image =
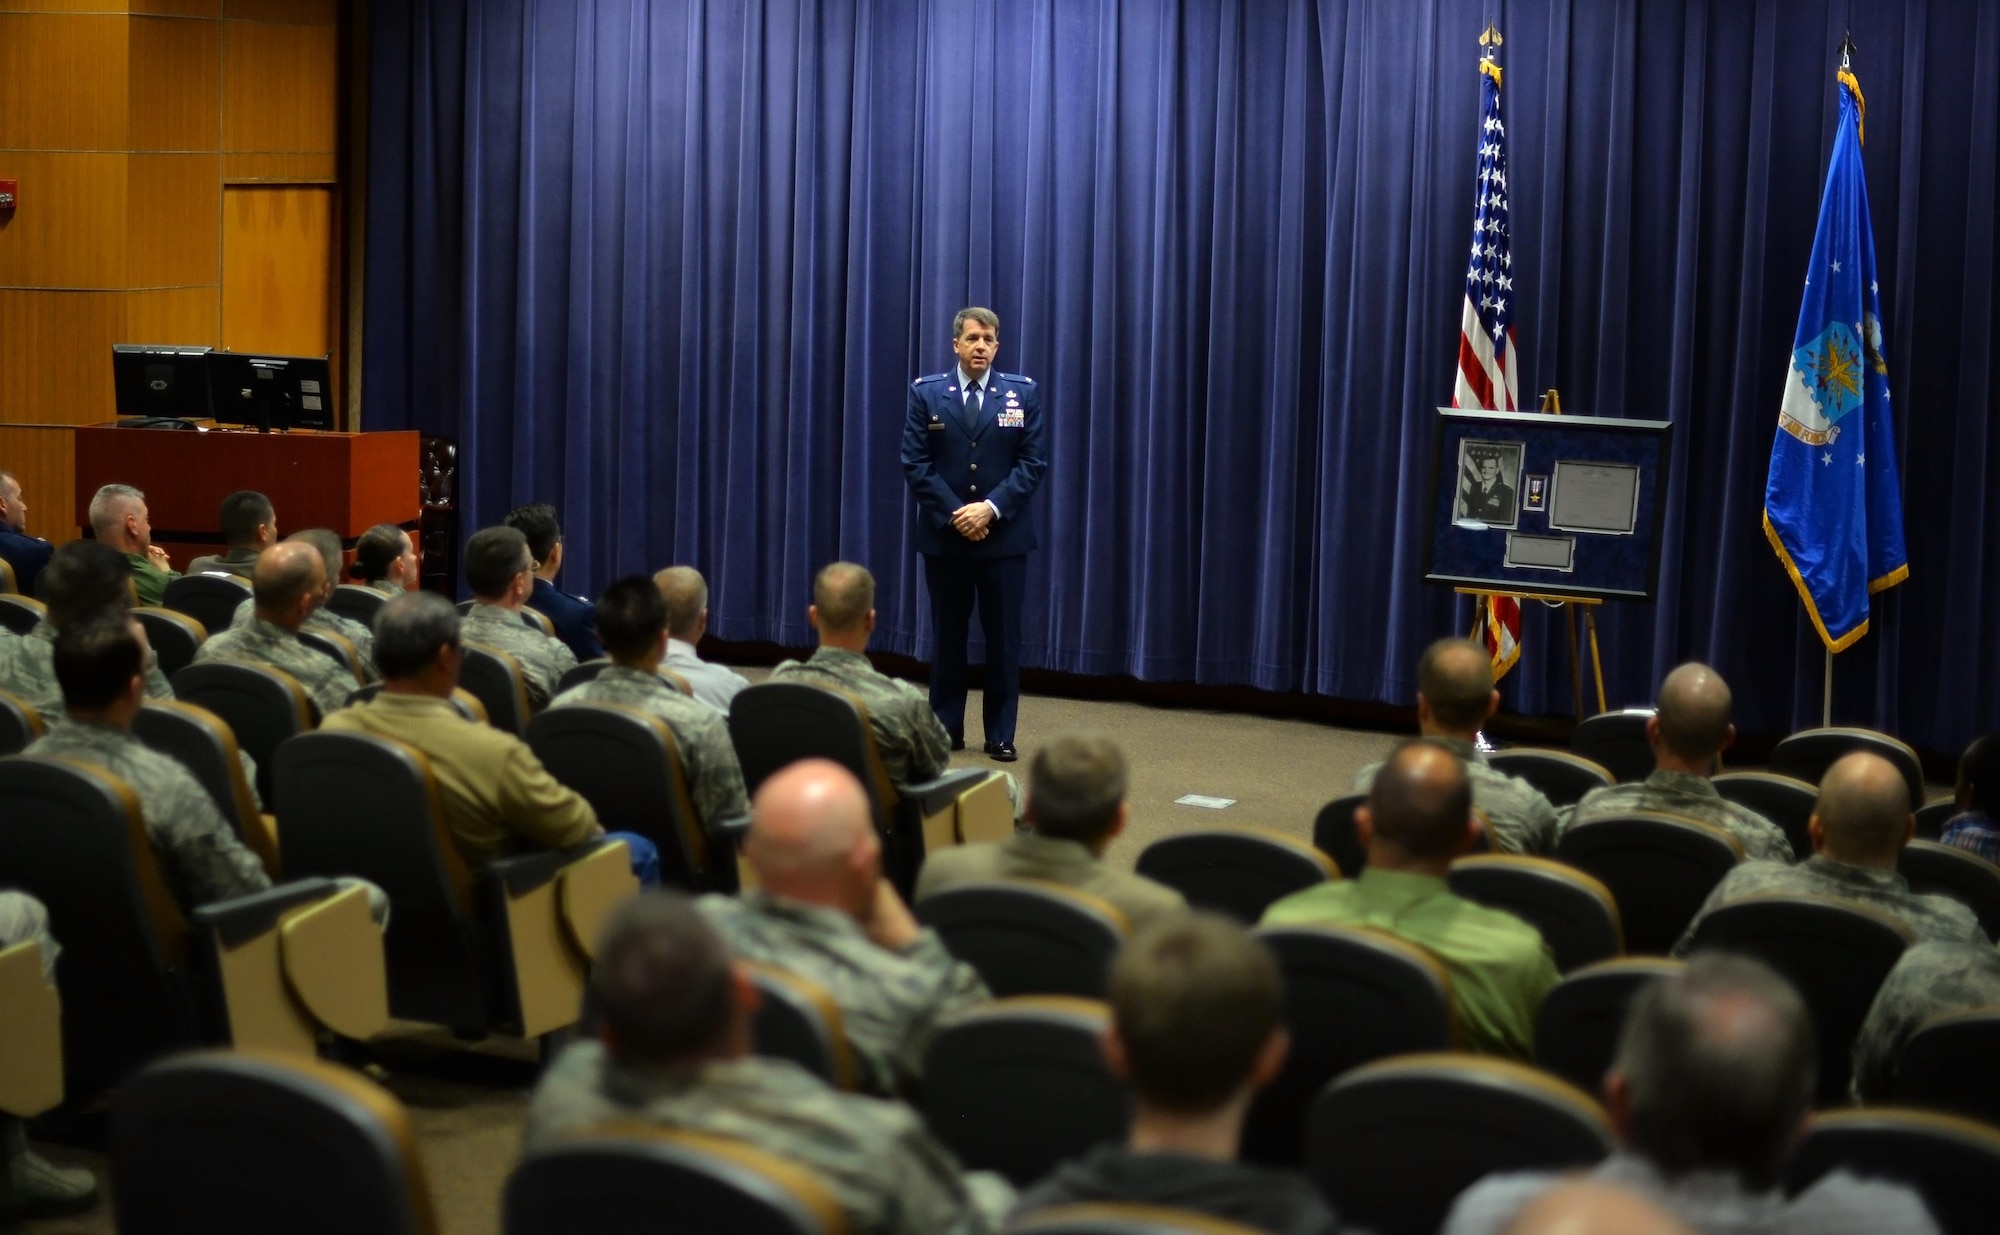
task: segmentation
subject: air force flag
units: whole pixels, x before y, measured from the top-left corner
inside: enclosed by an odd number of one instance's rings
[[[1908,574],[1873,241],[1861,159],[1862,121],[1866,109],[1856,78],[1844,67],[1838,74],[1840,114],[1768,471],[1764,528],[1830,652],[1843,651],[1868,629],[1871,594],[1902,582]]]

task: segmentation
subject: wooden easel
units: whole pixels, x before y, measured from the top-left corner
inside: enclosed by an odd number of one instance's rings
[[[1512,597],[1521,601],[1532,600],[1563,608],[1566,620],[1573,686],[1575,712],[1579,721],[1586,719],[1576,616],[1577,607],[1582,607],[1594,679],[1598,713],[1608,710],[1594,609],[1602,603],[1602,599],[1457,587],[1455,593],[1475,597],[1474,623],[1470,637],[1479,642],[1485,629],[1487,608],[1494,597]]]

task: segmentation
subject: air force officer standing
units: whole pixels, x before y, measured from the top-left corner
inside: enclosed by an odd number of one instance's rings
[[[969,625],[976,605],[986,645],[986,675],[983,712],[985,753],[1001,763],[1017,759],[1014,741],[1018,708],[1022,610],[1027,553],[1039,546],[1029,503],[1048,466],[1039,392],[1032,378],[992,370],[998,347],[998,316],[984,308],[965,308],[955,316],[953,346],[958,362],[953,371],[917,379],[910,387],[901,454],[906,479],[918,502],[917,547],[924,557],[936,647],[929,702],[959,750],[963,748]]]

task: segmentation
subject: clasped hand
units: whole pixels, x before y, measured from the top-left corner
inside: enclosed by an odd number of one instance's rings
[[[986,538],[990,533],[990,527],[993,517],[993,509],[985,500],[960,506],[952,515],[952,524],[955,530],[970,541],[977,542]]]

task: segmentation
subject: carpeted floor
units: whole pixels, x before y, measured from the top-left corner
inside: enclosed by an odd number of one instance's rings
[[[1011,766],[1022,779],[1038,743],[1067,728],[1097,728],[1119,741],[1131,764],[1132,826],[1113,846],[1107,859],[1128,867],[1147,842],[1165,835],[1221,823],[1262,825],[1309,839],[1314,814],[1326,801],[1347,792],[1357,770],[1387,753],[1397,736],[1337,729],[1314,721],[1033,696],[1023,700],[1020,733],[1021,762]],[[533,1073],[521,1044],[496,1044],[486,1056],[451,1058],[428,1039],[400,1045],[388,1058],[387,1085],[407,1106],[445,1235],[491,1235],[498,1231],[499,1195],[517,1150],[518,1129]],[[35,1222],[19,1228],[34,1235],[104,1235],[115,1230],[108,1202],[81,1218]],[[102,1154],[45,1145],[53,1161],[92,1167],[109,1193]],[[1174,804],[1185,793],[1236,800],[1221,811]],[[974,750],[954,756],[958,767],[996,767]],[[967,712],[976,719],[980,705],[975,694]]]

